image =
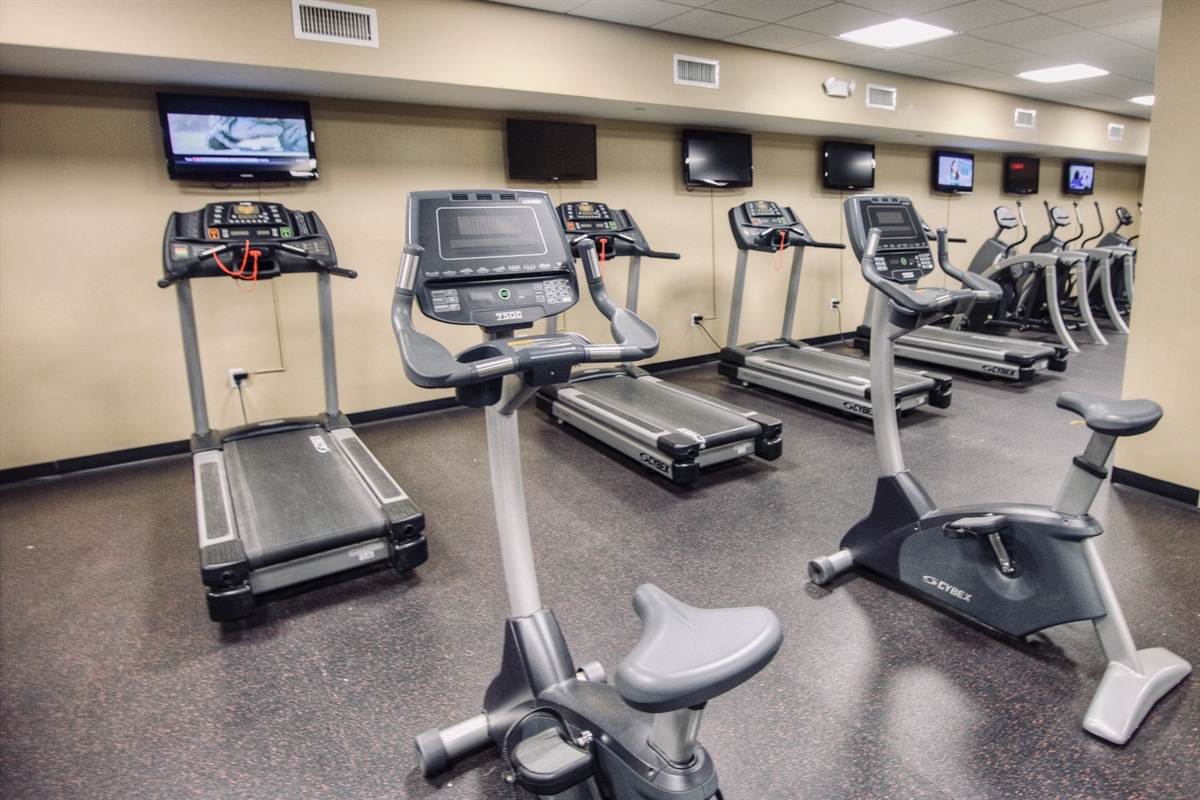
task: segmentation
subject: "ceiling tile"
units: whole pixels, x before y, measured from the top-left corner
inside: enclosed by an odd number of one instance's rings
[[[1085,6],[1052,12],[1053,17],[1087,28],[1123,23],[1157,17],[1161,14],[1161,0],[1102,0]]]
[[[841,62],[845,62],[847,58],[872,52],[877,52],[879,49],[856,43],[832,38],[826,38],[814,43],[790,49],[786,52],[811,58]]]
[[[1036,16],[972,30],[972,35],[995,42],[1020,46],[1025,40],[1075,32],[1081,29],[1077,26],[1047,16]]]
[[[759,22],[740,17],[712,12],[705,9],[695,9],[673,17],[660,23],[651,25],[652,29],[703,38],[721,39],[762,26]]]
[[[1106,75],[1088,81],[1088,89],[1097,93],[1110,97],[1126,100],[1132,97],[1155,93],[1153,83],[1114,74]]]
[[[772,23],[831,4],[833,0],[714,0],[703,6],[705,10],[737,16],[764,22]]]
[[[962,3],[965,0],[843,0],[848,4],[858,6],[890,15],[900,17],[912,18],[945,7]]]
[[[843,62],[849,64],[867,68],[909,74],[907,70],[910,66],[915,68],[918,63],[932,60],[926,57],[909,53],[902,50],[885,50],[872,48],[872,52],[846,57]]]
[[[1127,23],[1115,24],[1108,24],[1092,29],[1096,32],[1151,50],[1156,50],[1159,35],[1160,19],[1156,17]]]
[[[689,9],[685,6],[663,0],[640,0],[634,4],[626,0],[588,0],[583,4],[570,11],[571,15],[635,26],[651,26],[682,14],[689,13]]]
[[[929,58],[919,62],[915,62],[904,67],[903,74],[936,79],[938,75],[963,69],[962,64],[937,59]]]
[[[896,15],[882,13],[861,7],[838,3],[782,20],[779,24],[834,36],[894,19]]]
[[[1111,38],[1092,31],[1078,30],[1073,32],[1026,40],[1020,44],[1023,49],[1049,55],[1057,55],[1066,59],[1079,52],[1088,53],[1102,50],[1117,43]]]
[[[1004,45],[989,44],[989,46],[975,50],[959,53],[946,59],[958,63],[978,67],[992,67],[997,64],[1009,62],[1030,56],[1028,51]]]
[[[1033,11],[1000,0],[974,0],[917,16],[918,21],[940,26],[961,32],[1035,16]]]
[[[766,25],[724,38],[726,42],[768,50],[783,51],[789,51],[794,48],[824,40],[825,35],[779,25]]]
[[[1096,2],[1096,0],[1007,0],[1012,4],[1017,5],[1042,14],[1046,14]]]
[[[955,54],[982,48],[995,46],[994,42],[978,39],[966,34],[959,34],[909,46],[902,48],[908,52],[938,58],[949,58]]]

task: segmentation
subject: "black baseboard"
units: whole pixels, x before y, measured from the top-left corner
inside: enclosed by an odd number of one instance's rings
[[[1188,487],[1113,466],[1111,479],[1113,484],[1125,485],[1152,494],[1174,500],[1193,507],[1200,507],[1200,489]]]
[[[190,439],[165,443],[0,470],[0,485],[64,475],[76,472],[115,466],[153,459],[190,453]],[[346,414],[353,424],[364,424],[455,407],[459,405],[455,398],[449,397],[429,401],[368,411]]]

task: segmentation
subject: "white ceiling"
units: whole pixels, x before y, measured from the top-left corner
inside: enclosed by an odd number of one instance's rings
[[[1128,102],[1130,97],[1153,94],[1161,0],[489,0],[494,2],[725,42],[930,79],[1148,119],[1150,108]],[[903,17],[955,30],[957,35],[907,47],[885,50],[836,39],[837,34]],[[1041,84],[1016,77],[1019,72],[1080,62],[1107,70],[1109,75],[1057,84]]]

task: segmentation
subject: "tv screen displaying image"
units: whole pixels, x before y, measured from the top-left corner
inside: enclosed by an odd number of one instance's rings
[[[1063,193],[1071,195],[1085,195],[1092,194],[1094,188],[1095,166],[1093,162],[1076,160],[1066,160],[1063,166]]]
[[[855,191],[873,189],[875,184],[875,149],[873,144],[828,141],[823,144],[823,166],[824,188],[829,189]]]
[[[307,181],[318,178],[314,135],[309,105],[306,101],[174,94],[158,94],[157,99],[168,171],[170,179],[224,182]]]
[[[1003,189],[1006,194],[1026,195],[1031,194],[1036,194],[1039,190],[1040,159],[1026,156],[1009,155],[1005,158],[1003,182]]]
[[[932,164],[932,186],[935,191],[951,193],[970,193],[973,189],[974,155],[969,153],[942,150],[938,150],[933,153]]]
[[[752,138],[750,134],[731,132],[693,130],[685,129],[682,133],[684,184],[690,187],[735,188],[753,186]]]
[[[507,119],[506,124],[506,150],[509,180],[537,181],[580,180],[597,180],[597,130],[594,124],[531,120]]]

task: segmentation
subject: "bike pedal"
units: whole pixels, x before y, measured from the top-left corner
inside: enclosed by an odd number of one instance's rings
[[[551,728],[537,733],[521,741],[512,751],[510,760],[518,782],[524,789],[538,796],[545,796],[558,794],[593,776],[593,757],[589,751],[565,740],[558,729]]]

